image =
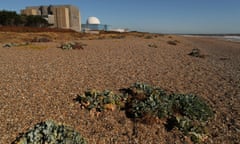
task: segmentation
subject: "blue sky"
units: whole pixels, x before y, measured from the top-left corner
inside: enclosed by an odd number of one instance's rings
[[[108,24],[115,28],[128,28],[131,30],[143,31],[159,33],[240,33],[240,0],[30,0],[7,0],[0,4],[0,10],[13,10],[18,12],[27,6],[58,4],[70,4],[79,7],[83,21],[84,24],[88,16],[97,16],[103,24]]]

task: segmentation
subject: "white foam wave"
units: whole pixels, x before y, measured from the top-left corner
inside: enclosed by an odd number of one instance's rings
[[[240,36],[224,36],[223,38],[230,41],[240,41]]]

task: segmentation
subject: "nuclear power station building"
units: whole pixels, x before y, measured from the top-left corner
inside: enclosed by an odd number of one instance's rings
[[[103,24],[101,24],[99,19],[96,17],[91,16],[90,18],[89,16],[86,22],[86,24],[82,24],[82,31],[84,32],[99,31],[108,31],[109,25]]]
[[[80,32],[81,30],[81,18],[79,9],[77,7],[70,5],[51,5],[49,6],[34,6],[26,7],[25,9],[21,10],[21,14],[28,15],[37,15],[41,16],[47,20],[49,24],[52,24],[52,27],[57,28],[71,29]]]

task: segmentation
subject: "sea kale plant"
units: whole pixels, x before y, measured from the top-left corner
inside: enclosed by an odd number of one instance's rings
[[[141,117],[141,114],[144,113],[149,112],[155,115],[160,118],[166,117],[167,118],[177,114],[183,116],[185,116],[193,120],[206,121],[213,115],[213,113],[209,106],[204,102],[204,100],[199,97],[195,95],[189,94],[168,94],[163,90],[160,88],[151,86],[143,83],[135,83],[130,87],[126,89],[125,89],[124,93],[128,98],[127,105],[131,112],[132,112],[131,116],[134,118],[135,117]]]
[[[126,114],[129,118],[141,118],[145,116],[146,114],[159,117],[166,117],[168,114],[169,108],[167,104],[166,106],[166,94],[162,89],[158,88],[152,87],[149,85],[144,84],[140,83],[135,83],[130,87],[126,89],[124,89],[124,95],[127,95],[128,99],[125,106]]]
[[[48,120],[50,121],[42,122],[40,123],[35,125],[34,128],[25,133],[20,135],[13,143],[14,144],[87,144],[87,143],[81,135],[70,127],[60,124],[56,124],[55,122]]]
[[[76,99],[75,100],[79,102],[83,108],[85,108],[89,110],[95,109],[95,110],[100,112],[104,110],[105,109],[111,110],[115,110],[117,108],[122,108],[124,105],[124,101],[126,101],[126,98],[122,95],[121,95],[114,94],[114,92],[107,90],[102,91],[102,92],[95,90],[88,90],[82,95],[78,95]]]
[[[196,143],[202,141],[207,137],[206,132],[207,134],[206,126],[208,119],[213,116],[213,112],[207,104],[199,97],[198,96],[189,94],[190,95],[178,94],[173,94],[169,95],[169,100],[171,103],[171,111],[172,111],[168,118],[166,125],[165,125],[168,130],[170,130],[176,127],[186,135],[190,136],[192,140]]]
[[[100,112],[106,109],[114,110],[118,107],[125,111],[127,117],[130,118],[136,122],[144,122],[149,123],[145,120],[151,120],[157,118],[161,119],[166,120],[165,126],[167,130],[171,130],[175,128],[179,130],[184,134],[191,137],[192,141],[196,143],[202,141],[207,137],[206,130],[206,125],[209,119],[213,116],[213,112],[211,109],[203,99],[195,95],[189,94],[168,94],[162,89],[158,87],[154,87],[150,85],[142,83],[135,83],[128,88],[120,89],[121,94],[114,94],[113,92],[106,90],[101,92],[94,90],[86,91],[83,95],[79,95],[76,99],[81,105],[83,107],[89,110],[95,109]]]
[[[199,97],[195,95],[189,94],[172,94],[168,96],[170,101],[172,102],[172,107],[173,111],[175,114],[177,113],[183,116],[185,116],[193,120],[197,120],[203,122],[208,120],[208,118],[212,117],[213,113],[209,106]]]
[[[63,43],[60,47],[61,49],[66,50],[79,49],[77,50],[84,49],[84,46],[86,46],[86,44],[84,44],[77,42],[70,42],[66,43]]]
[[[193,57],[204,58],[205,57],[202,53],[201,55],[200,49],[196,48],[191,49],[193,50],[187,55],[189,55]]]
[[[145,118],[143,117],[147,116],[151,115],[152,117],[165,118],[167,119],[166,124],[166,129],[169,130],[176,128],[183,132],[186,135],[190,136],[193,141],[197,143],[197,142],[202,141],[206,138],[206,130],[205,126],[209,118],[213,116],[213,112],[209,106],[205,103],[203,99],[195,95],[189,94],[168,94],[163,90],[157,87],[153,87],[149,85],[142,83],[134,83],[130,88],[125,89],[125,93],[128,97],[127,103],[125,108],[127,116],[133,119]]]

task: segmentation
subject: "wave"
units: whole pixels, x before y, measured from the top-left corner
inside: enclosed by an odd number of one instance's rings
[[[234,36],[230,35],[232,36],[223,36],[223,39],[228,41],[239,42],[240,42],[240,36]]]

